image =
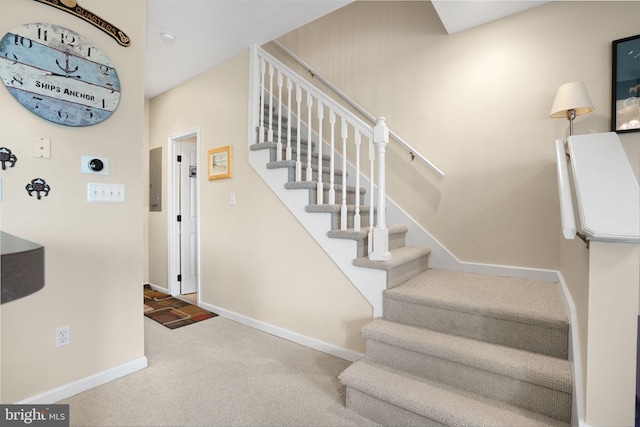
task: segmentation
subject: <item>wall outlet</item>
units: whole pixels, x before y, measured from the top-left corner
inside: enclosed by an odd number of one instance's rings
[[[65,346],[70,344],[70,327],[68,326],[62,326],[64,327],[57,328],[55,331],[55,341],[56,347],[58,347]]]

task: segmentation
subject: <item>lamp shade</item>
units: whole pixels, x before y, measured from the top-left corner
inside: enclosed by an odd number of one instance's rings
[[[595,110],[592,103],[585,86],[583,82],[572,82],[561,85],[558,89],[557,94],[550,112],[550,117],[555,118],[567,118],[567,111],[574,110],[576,115],[583,115]]]

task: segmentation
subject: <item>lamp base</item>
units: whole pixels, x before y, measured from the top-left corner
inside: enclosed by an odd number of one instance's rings
[[[570,123],[570,136],[574,135],[573,134],[573,123],[576,116],[576,110],[574,109],[570,109],[566,111],[567,119],[568,119]]]

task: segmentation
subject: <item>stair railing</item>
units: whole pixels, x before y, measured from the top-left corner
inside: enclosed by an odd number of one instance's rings
[[[316,176],[317,204],[324,204],[324,189],[328,190],[328,204],[336,204],[336,186],[334,181],[336,157],[342,157],[342,178],[340,210],[340,229],[346,230],[349,211],[347,203],[347,159],[349,152],[348,142],[352,141],[355,152],[355,197],[353,217],[353,231],[361,231],[360,162],[363,138],[368,142],[371,171],[369,246],[369,258],[375,260],[387,260],[392,257],[388,249],[388,232],[385,220],[385,153],[389,132],[384,118],[378,118],[375,127],[368,124],[297,74],[288,67],[259,47],[252,47],[251,61],[260,61],[250,68],[258,73],[253,77],[257,83],[250,85],[259,93],[252,99],[260,99],[259,105],[251,105],[255,128],[258,132],[258,143],[276,143],[277,161],[285,160],[295,162],[295,181],[313,181],[313,167],[312,162],[313,140],[317,141],[317,172]],[[329,156],[328,184],[323,181],[323,145],[325,128],[329,131],[327,145],[331,148]],[[375,204],[373,165],[377,162],[378,175],[378,201],[375,228],[373,224],[373,211]],[[306,170],[303,178],[303,161],[302,150],[305,144],[301,139],[302,129],[306,129]],[[294,120],[297,127],[295,160],[292,148]],[[338,131],[342,142],[342,152],[338,153],[336,149]],[[283,109],[288,113],[289,120],[283,121]],[[329,111],[329,121],[325,121],[325,110]],[[301,116],[306,112],[306,123],[302,123]],[[286,96],[281,95],[284,88],[287,92]],[[272,117],[277,110],[277,118]],[[291,95],[295,89],[295,98]]]
[[[355,109],[372,122],[377,122],[377,118],[361,106],[341,90],[320,74],[285,46],[277,40],[271,42],[278,47],[283,52],[303,67],[317,79],[323,83]],[[435,174],[442,179],[446,178],[444,172],[440,169],[393,131],[389,129],[388,132],[390,137],[403,147],[411,157],[412,160],[416,158],[426,165]]]

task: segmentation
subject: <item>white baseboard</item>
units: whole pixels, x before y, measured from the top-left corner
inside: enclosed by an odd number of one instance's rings
[[[152,289],[166,294],[170,295],[170,293],[169,289],[152,283],[147,283]]]
[[[351,362],[354,362],[365,356],[364,354],[357,352],[319,340],[261,321],[246,316],[215,306],[205,303],[201,303],[200,307],[213,312],[223,317],[267,333],[313,349]]]
[[[95,374],[46,392],[25,399],[15,403],[20,404],[52,404],[68,398],[75,395],[112,381],[147,367],[148,363],[147,358],[143,356],[137,359]]]

